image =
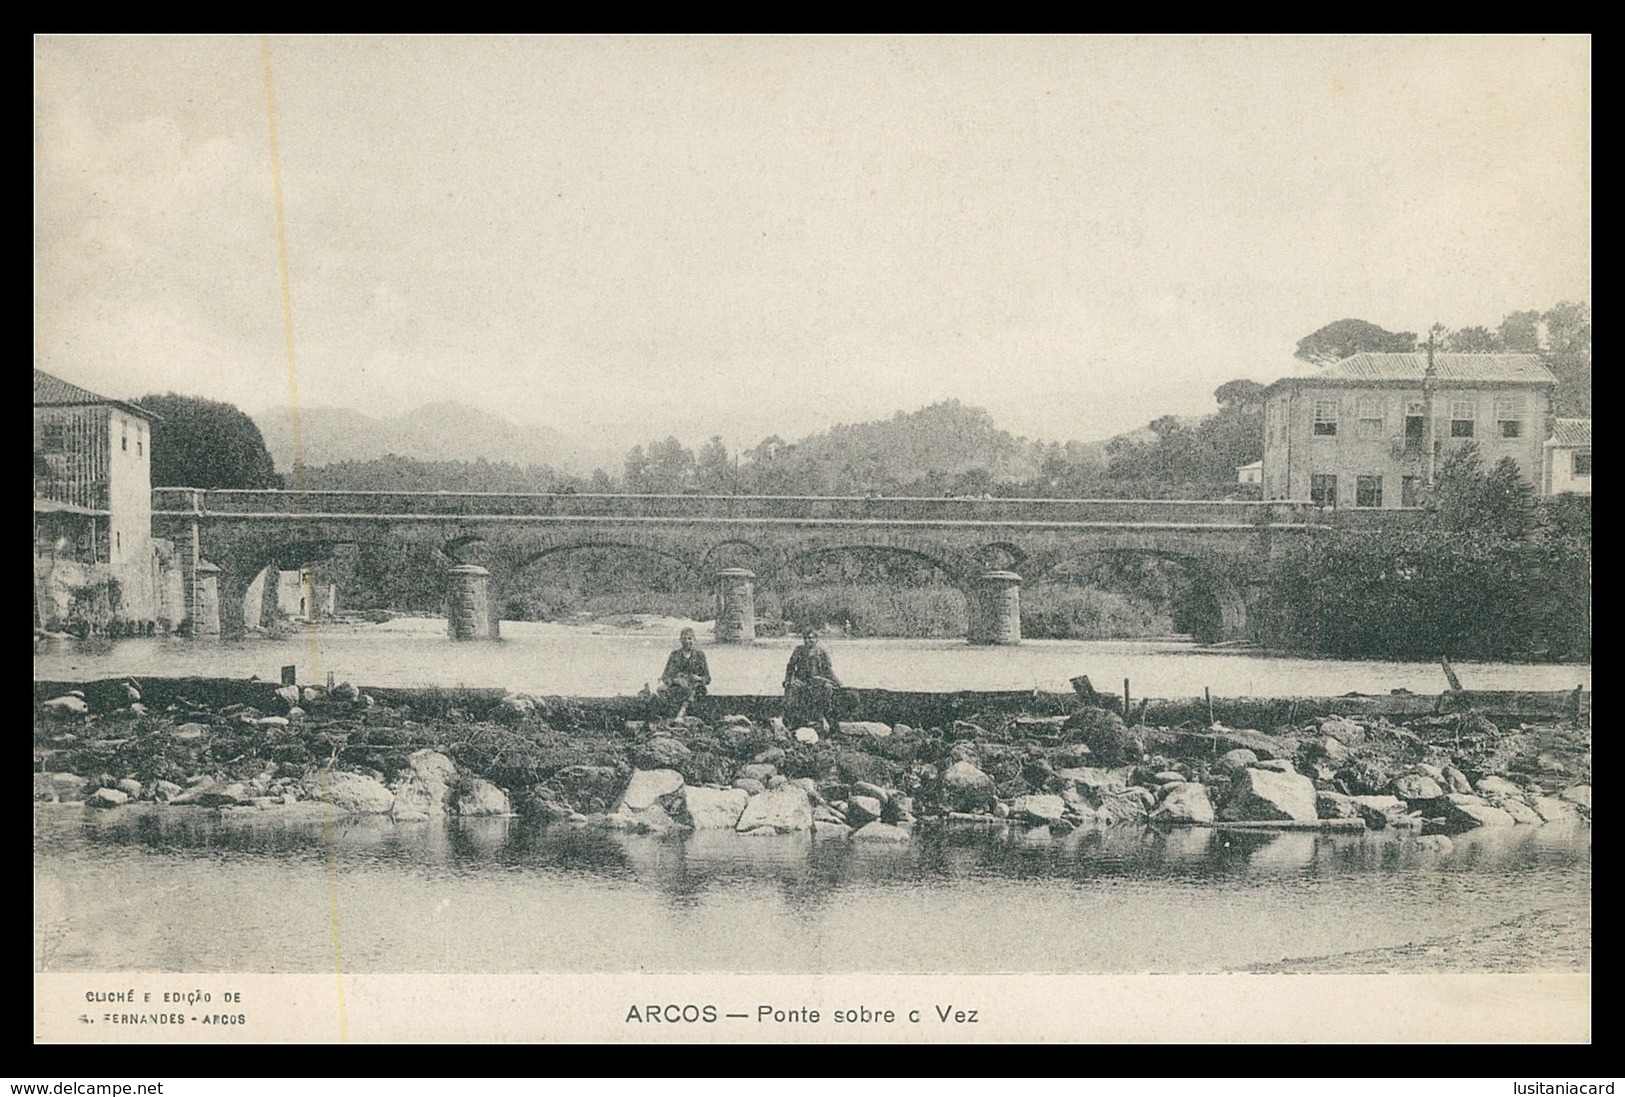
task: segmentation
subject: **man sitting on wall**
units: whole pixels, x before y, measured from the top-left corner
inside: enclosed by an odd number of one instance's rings
[[[784,682],[784,700],[786,719],[791,727],[812,726],[827,734],[837,718],[836,703],[841,684],[834,673],[830,656],[818,643],[816,627],[806,624],[801,631],[805,641],[795,649],[787,665]]]
[[[705,653],[696,647],[696,634],[692,628],[683,628],[680,633],[680,646],[670,654],[660,680],[661,684],[660,694],[664,699],[678,701],[677,719],[684,718],[690,705],[705,695],[711,678]]]

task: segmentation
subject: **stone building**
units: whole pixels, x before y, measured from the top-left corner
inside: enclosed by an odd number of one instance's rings
[[[1591,496],[1591,419],[1557,419],[1551,436],[1545,443],[1543,493],[1548,495],[1571,494]]]
[[[1557,380],[1535,354],[1464,354],[1360,353],[1314,373],[1282,378],[1265,388],[1264,499],[1309,500],[1327,506],[1390,508],[1419,506],[1445,457],[1469,442],[1477,446],[1487,468],[1512,457],[1525,481],[1539,489],[1545,480],[1544,444],[1552,430],[1552,393]]]
[[[74,613],[99,618],[97,625],[132,630],[154,627],[165,615],[165,583],[152,535],[150,425],[155,416],[137,405],[102,396],[35,369],[34,376],[35,628],[65,624]]]

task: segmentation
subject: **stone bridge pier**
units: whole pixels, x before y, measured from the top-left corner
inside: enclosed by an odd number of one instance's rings
[[[1013,571],[991,569],[982,572],[965,591],[968,615],[968,642],[974,645],[1013,645],[1021,642],[1020,595],[1021,577]]]

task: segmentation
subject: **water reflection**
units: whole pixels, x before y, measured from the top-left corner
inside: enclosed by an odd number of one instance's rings
[[[510,871],[579,873],[635,880],[682,897],[744,881],[773,881],[796,902],[815,903],[850,882],[915,885],[975,878],[1138,878],[1196,881],[1269,875],[1320,877],[1414,871],[1516,873],[1554,864],[1590,863],[1589,829],[1521,827],[1459,834],[1447,846],[1406,831],[1353,833],[1188,827],[1088,827],[1060,836],[1044,828],[922,827],[910,842],[874,843],[812,838],[808,835],[742,836],[725,830],[651,836],[498,816],[397,823],[384,816],[280,819],[275,815],[142,806],[98,812],[59,812],[63,826],[41,828],[45,851],[63,830],[76,828],[98,846],[140,845],[170,856],[231,860],[246,857],[322,857],[341,863],[356,861],[446,866],[454,871]]]
[[[1498,923],[1513,912],[1569,903],[1588,933],[1589,830],[1521,827],[1456,837],[1449,845],[1406,832],[1334,833],[1182,828],[1085,828],[1063,836],[1035,830],[921,828],[912,841],[898,844],[710,832],[664,837],[502,818],[396,824],[383,817],[290,820],[249,813],[133,806],[98,813],[47,805],[36,810],[36,953],[40,967],[73,970],[322,970],[333,962],[333,918],[339,917],[346,969],[386,971],[673,970],[1233,970],[1251,963],[1383,947]]]

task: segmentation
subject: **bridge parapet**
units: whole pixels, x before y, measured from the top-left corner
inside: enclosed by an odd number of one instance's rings
[[[154,512],[168,517],[297,517],[484,518],[541,518],[877,522],[881,523],[950,522],[1001,523],[1102,523],[1222,526],[1296,526],[1322,524],[1326,516],[1321,509],[1308,502],[1278,501],[810,496],[567,494],[249,490],[158,488],[153,492]]]

